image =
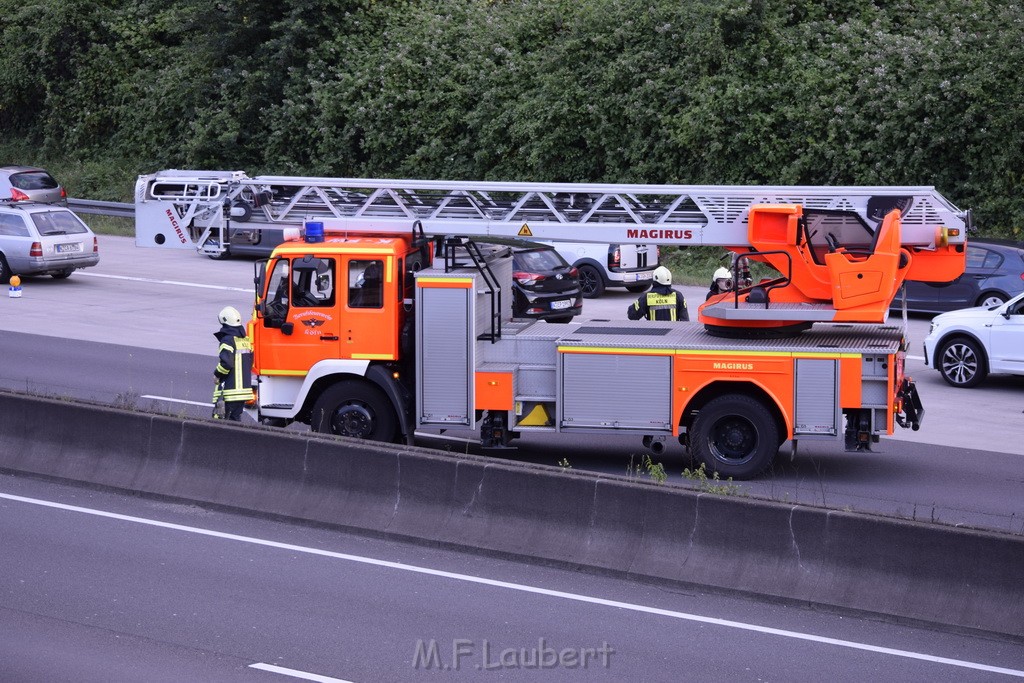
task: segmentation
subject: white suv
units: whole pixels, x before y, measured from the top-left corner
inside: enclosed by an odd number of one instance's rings
[[[967,308],[938,315],[931,321],[931,331],[924,341],[925,365],[938,370],[947,383],[953,386],[965,388],[976,386],[989,374],[1024,375],[1024,293],[1003,304],[986,307]]]
[[[659,266],[659,250],[657,245],[637,244],[605,244],[564,242],[532,239],[532,241],[549,243],[571,265],[578,269],[581,289],[585,298],[596,298],[601,296],[607,287],[625,287],[629,292],[638,293],[647,290],[651,285],[654,270]]]

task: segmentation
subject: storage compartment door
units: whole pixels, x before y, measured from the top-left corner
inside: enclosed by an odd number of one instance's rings
[[[650,355],[563,353],[561,361],[561,391],[560,426],[563,430],[575,428],[613,428],[642,430],[646,433],[671,432],[671,357],[666,355]]]
[[[838,435],[840,420],[838,394],[838,362],[832,359],[816,359],[796,358],[795,363],[796,372],[795,383],[795,408],[794,435]]]
[[[472,290],[464,288],[421,287],[418,291],[419,306],[416,318],[417,330],[417,425],[472,425],[473,377],[472,369],[473,359],[472,354],[473,336],[470,327],[473,323],[472,310]]]

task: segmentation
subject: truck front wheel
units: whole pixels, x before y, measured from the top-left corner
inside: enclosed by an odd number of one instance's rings
[[[397,422],[394,410],[385,394],[375,387],[364,382],[345,381],[334,385],[325,390],[314,405],[310,422],[312,431],[383,442],[393,442],[396,436]]]
[[[689,442],[692,455],[705,464],[710,472],[718,472],[720,476],[738,479],[749,479],[759,474],[770,465],[779,448],[779,429],[769,409],[760,401],[743,395],[724,395],[709,401],[698,413],[693,423]]]

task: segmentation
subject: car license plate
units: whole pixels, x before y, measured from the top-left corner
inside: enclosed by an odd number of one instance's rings
[[[558,310],[565,309],[570,307],[572,303],[570,300],[557,300],[551,302],[551,310]]]
[[[61,253],[80,252],[82,248],[80,243],[68,243],[64,244],[56,244],[56,252]]]
[[[651,280],[653,275],[652,276],[652,272],[644,272],[636,274],[636,281],[642,281]]]

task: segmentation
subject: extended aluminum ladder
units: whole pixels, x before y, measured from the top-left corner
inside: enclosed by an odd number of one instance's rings
[[[892,207],[902,208],[903,244],[928,248],[941,238],[955,244],[965,240],[971,212],[960,210],[932,187],[870,186],[719,186],[488,182],[260,176],[250,178],[242,171],[169,170],[139,177],[135,190],[137,245],[194,248],[213,256],[223,250],[225,229],[299,228],[307,221],[322,221],[328,229],[386,233],[408,233],[414,221],[421,221],[427,235],[525,237],[576,242],[741,246],[748,244],[746,219],[751,205],[767,203],[795,203],[810,208],[854,210],[874,225]]]

